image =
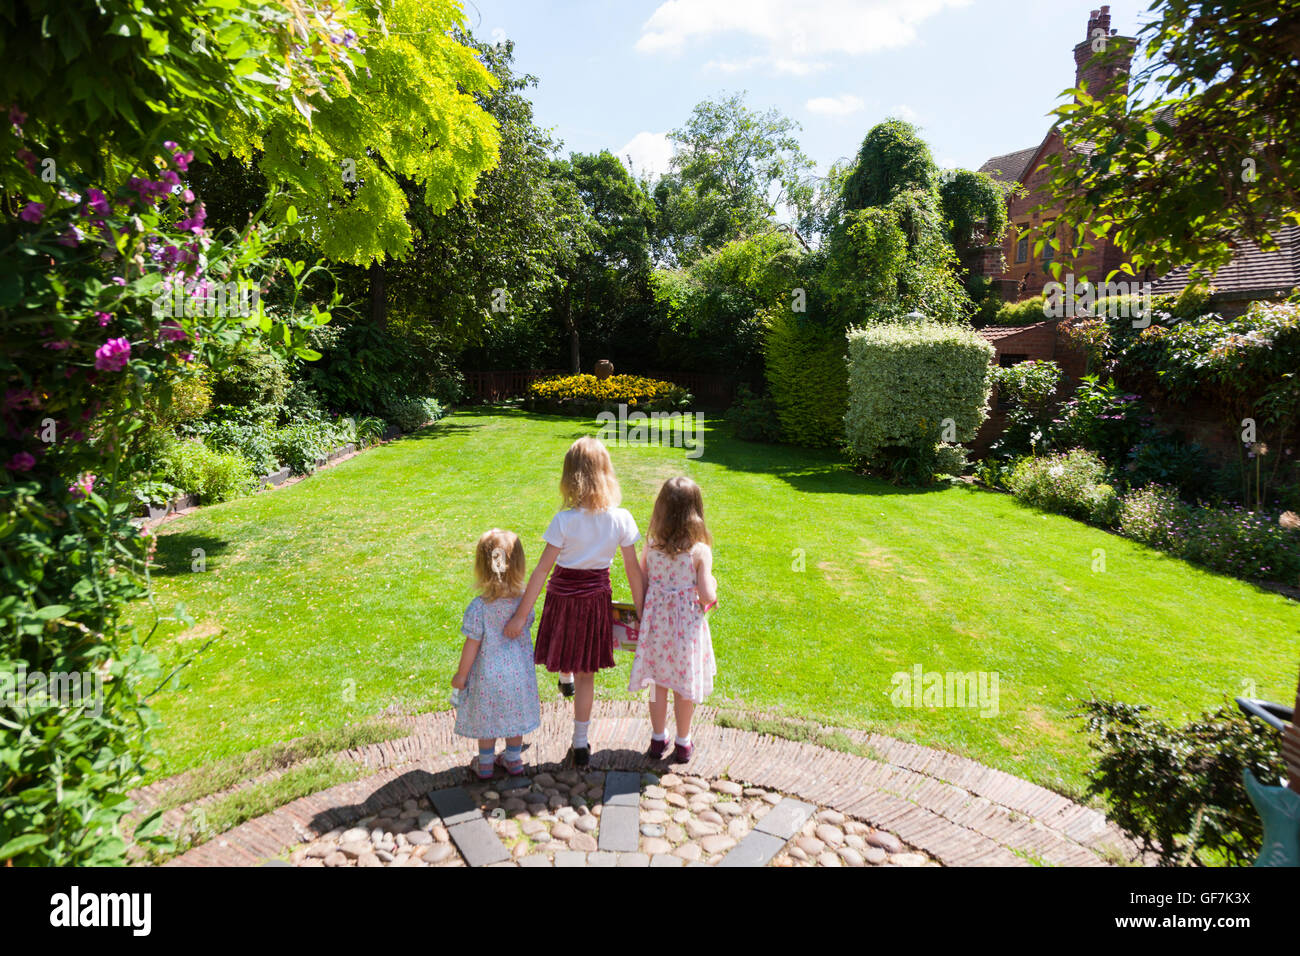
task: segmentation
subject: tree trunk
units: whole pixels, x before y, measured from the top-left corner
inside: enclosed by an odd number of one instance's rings
[[[376,326],[382,329],[387,329],[387,279],[386,270],[382,262],[376,262],[371,264],[367,270],[370,276],[371,317]]]

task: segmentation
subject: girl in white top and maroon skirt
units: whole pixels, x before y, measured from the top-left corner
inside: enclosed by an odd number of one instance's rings
[[[565,508],[556,514],[544,534],[546,546],[532,574],[518,609],[503,630],[509,638],[520,633],[549,573],[544,604],[535,644],[534,661],[553,673],[574,675],[574,730],[571,755],[575,766],[586,767],[590,756],[588,729],[594,694],[595,671],[613,667],[612,598],[609,571],[614,556],[620,552],[638,614],[643,605],[644,583],[634,544],[641,538],[631,513],[619,506],[620,491],[606,447],[594,437],[582,437],[566,453],[560,486]]]

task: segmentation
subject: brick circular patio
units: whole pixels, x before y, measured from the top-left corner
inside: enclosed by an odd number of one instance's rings
[[[1136,847],[1098,811],[1022,779],[956,755],[879,735],[847,730],[839,731],[872,754],[868,757],[714,724],[715,708],[700,707],[692,730],[697,752],[689,766],[673,771],[708,780],[723,779],[789,796],[897,836],[905,844],[946,866],[1031,865],[1102,866],[1139,858]],[[293,848],[392,807],[466,784],[473,744],[452,734],[453,711],[394,718],[411,729],[411,735],[343,752],[340,756],[376,771],[368,777],[301,798],[232,829],[170,861],[167,866],[252,866],[284,856]],[[642,754],[650,733],[645,705],[636,701],[597,701],[592,718],[592,771],[665,771]],[[563,703],[544,704],[542,729],[527,738],[527,775],[561,772],[571,733],[571,707]],[[163,780],[136,793],[145,809],[175,783]],[[164,814],[164,826],[179,823],[192,808],[178,807]]]

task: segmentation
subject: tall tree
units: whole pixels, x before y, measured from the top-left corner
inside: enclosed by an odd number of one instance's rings
[[[685,126],[669,133],[676,149],[669,172],[657,184],[654,197],[659,218],[660,260],[685,266],[734,238],[773,228],[784,211],[792,222],[812,199],[811,171],[814,165],[803,152],[795,135],[800,125],[774,109],[759,113],[746,106],[743,93],[697,105]],[[797,234],[794,224],[783,227]]]

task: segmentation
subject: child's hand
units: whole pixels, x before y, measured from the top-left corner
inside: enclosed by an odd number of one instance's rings
[[[465,688],[468,676],[458,671],[451,680],[452,687],[458,690],[462,690]]]
[[[523,630],[524,622],[526,618],[516,614],[509,619],[503,628],[503,632],[506,637],[514,639],[519,637]]]

